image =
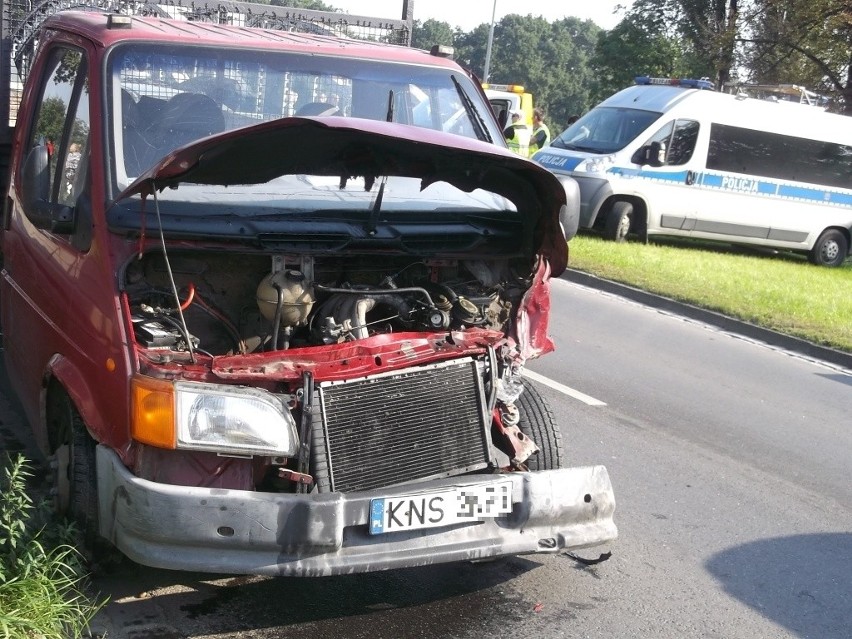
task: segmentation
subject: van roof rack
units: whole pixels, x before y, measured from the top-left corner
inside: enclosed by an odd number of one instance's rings
[[[830,102],[830,98],[794,84],[768,84],[733,82],[724,84],[724,90],[730,93],[743,94],[749,97],[804,104],[825,109]]]

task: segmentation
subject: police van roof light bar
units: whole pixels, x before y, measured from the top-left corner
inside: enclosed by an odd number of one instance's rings
[[[674,78],[660,78],[645,76],[638,76],[634,78],[634,83],[638,85],[653,85],[676,86],[687,88],[704,89],[714,90],[714,83],[706,78],[698,79]]]

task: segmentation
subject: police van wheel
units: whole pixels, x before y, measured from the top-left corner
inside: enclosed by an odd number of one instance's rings
[[[518,426],[523,434],[531,438],[538,446],[540,451],[527,460],[527,467],[532,471],[564,468],[565,454],[562,439],[562,434],[555,419],[549,402],[542,396],[534,383],[529,380],[524,380],[524,390],[516,402],[519,413],[519,421]]]
[[[821,234],[808,256],[810,262],[816,265],[833,267],[840,266],[846,258],[849,247],[848,241],[841,231],[834,229],[829,229]]]
[[[633,204],[623,201],[617,201],[611,207],[607,215],[605,223],[604,236],[608,239],[618,242],[621,242],[625,240],[629,232],[633,216]]]

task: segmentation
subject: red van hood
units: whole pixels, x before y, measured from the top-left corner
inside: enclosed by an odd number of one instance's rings
[[[375,179],[386,175],[421,179],[423,189],[434,182],[446,182],[465,192],[481,189],[501,195],[513,203],[530,224],[535,250],[548,259],[554,277],[563,272],[567,264],[567,247],[559,222],[560,211],[566,204],[565,190],[556,177],[541,166],[494,145],[419,127],[346,117],[294,118],[275,120],[210,136],[176,150],[165,156],[121,193],[117,200],[136,194],[145,196],[182,183],[221,185],[261,184],[283,175],[319,175],[340,177],[341,181],[362,176],[369,189]]]

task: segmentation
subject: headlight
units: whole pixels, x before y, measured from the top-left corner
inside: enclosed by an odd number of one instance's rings
[[[288,408],[282,400],[272,393],[259,389],[204,383],[176,382],[137,375],[131,379],[131,435],[139,442],[165,449],[187,449],[246,455],[294,456],[299,448],[296,425]]]
[[[298,451],[299,445],[295,422],[287,406],[277,397],[271,393],[258,389],[209,384],[177,382],[175,386],[176,424],[176,448],[181,449],[192,449],[226,453],[292,456]]]
[[[590,158],[580,163],[575,170],[576,172],[597,173],[605,173],[610,167],[614,165],[615,160],[615,156],[611,155],[599,156]]]

